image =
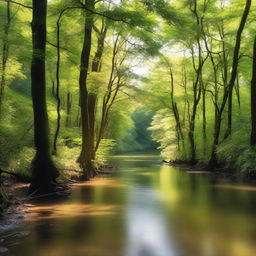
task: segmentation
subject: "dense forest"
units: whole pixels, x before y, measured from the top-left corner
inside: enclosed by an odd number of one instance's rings
[[[55,190],[68,169],[81,170],[81,180],[88,180],[97,175],[106,164],[107,154],[133,151],[160,150],[163,160],[177,162],[183,162],[193,165],[202,164],[213,171],[220,168],[231,168],[239,173],[252,177],[256,175],[256,67],[256,2],[249,0],[111,0],[15,0],[0,0],[0,77],[0,165],[2,176],[12,174],[31,181],[29,193],[44,193]],[[6,198],[3,188],[1,188],[3,202]]]

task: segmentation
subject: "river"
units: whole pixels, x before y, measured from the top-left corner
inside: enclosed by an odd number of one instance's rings
[[[0,255],[41,256],[254,256],[256,252],[256,188],[251,185],[231,183],[225,180],[217,179],[206,173],[196,173],[160,164],[159,156],[138,154],[136,155],[114,156],[109,160],[119,168],[111,176],[97,178],[89,182],[74,185],[69,199],[57,202],[43,202],[34,204],[28,209],[24,219],[19,225],[1,232]]]

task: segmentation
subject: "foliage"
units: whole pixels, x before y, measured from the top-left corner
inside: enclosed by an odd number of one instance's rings
[[[165,159],[190,161],[192,151],[191,134],[194,139],[197,162],[208,163],[212,155],[216,122],[216,112],[222,103],[231,74],[234,49],[237,30],[245,4],[239,0],[229,1],[178,0],[170,1],[147,0],[122,1],[97,1],[93,15],[92,41],[86,91],[97,97],[95,128],[95,143],[101,137],[95,161],[99,164],[106,163],[106,158],[111,152],[142,151],[158,148]],[[80,1],[72,0],[48,0],[46,73],[47,85],[47,104],[50,127],[50,139],[53,140],[57,124],[57,100],[56,81],[58,30],[60,49],[59,61],[60,86],[59,91],[60,103],[60,133],[58,139],[58,154],[54,158],[59,167],[79,169],[77,160],[81,146],[81,123],[79,82],[81,54],[85,18],[88,13],[82,7]],[[32,47],[31,42],[31,10],[13,3],[11,5],[11,19],[8,35],[6,35],[7,7],[6,2],[0,0],[0,16],[5,18],[0,20],[0,48],[2,52],[6,43],[9,47],[5,77],[5,84],[0,116],[0,166],[29,175],[31,160],[34,154],[33,137],[33,116],[30,87],[30,71]],[[253,172],[256,161],[254,156],[255,149],[249,145],[250,123],[250,95],[249,88],[252,72],[252,47],[255,30],[254,21],[255,3],[253,3],[242,37],[236,85],[232,93],[232,133],[227,137],[229,106],[225,105],[221,121],[220,137],[216,150],[218,160],[229,167],[234,167],[244,172]],[[104,131],[100,135],[104,107],[109,108],[104,125]],[[99,69],[96,73],[91,71],[93,60],[99,58]],[[105,28],[106,32],[103,46],[98,45]],[[97,57],[99,47],[102,47],[102,57]],[[4,74],[2,60],[0,66],[0,75]],[[17,0],[17,2],[29,4],[29,1]]]

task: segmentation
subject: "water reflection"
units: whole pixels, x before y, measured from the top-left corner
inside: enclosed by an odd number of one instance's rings
[[[166,228],[166,224],[167,224],[160,205],[159,205],[157,196],[155,191],[151,189],[146,189],[142,190],[139,188],[135,189],[129,191],[128,195],[129,199],[129,206],[126,211],[126,223],[127,227],[128,239],[126,246],[126,256],[170,256],[175,255],[171,246],[170,241],[170,237]]]
[[[230,189],[234,190],[247,191],[256,191],[256,187],[250,186],[241,186],[235,185],[223,184],[219,184],[214,186],[218,188]]]
[[[88,183],[75,184],[70,199],[64,202],[37,204],[30,208],[22,226],[2,231],[0,239],[0,254],[11,256],[21,255],[32,256],[199,256],[254,256],[256,249],[256,187],[238,184],[230,184],[209,174],[188,172],[171,167],[159,165],[159,159],[155,156],[137,155],[113,157],[112,161],[120,168],[110,177],[96,179]],[[8,251],[2,249],[8,247]]]
[[[42,219],[54,219],[75,217],[84,216],[110,215],[116,214],[116,209],[117,211],[118,207],[114,205],[99,205],[95,206],[94,204],[64,204],[60,205],[38,206],[36,206],[30,209],[29,213],[26,215],[26,219],[32,221],[36,221]]]

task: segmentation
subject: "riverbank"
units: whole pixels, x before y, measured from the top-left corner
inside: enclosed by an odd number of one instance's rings
[[[8,253],[9,249],[6,247],[2,246],[6,239],[11,239],[17,237],[21,238],[28,235],[27,231],[19,231],[9,234],[11,231],[16,229],[24,223],[27,217],[36,206],[42,204],[48,204],[64,202],[69,200],[71,191],[77,186],[82,183],[89,183],[92,181],[82,181],[80,177],[82,173],[82,170],[70,169],[61,169],[62,173],[60,180],[60,185],[66,189],[60,193],[53,193],[45,195],[38,196],[29,195],[28,192],[30,183],[28,182],[18,180],[13,176],[2,176],[2,185],[5,191],[8,196],[8,200],[0,213],[0,253]],[[98,174],[95,179],[109,176],[111,174],[114,172],[115,168],[107,165],[103,166],[105,167],[97,171]],[[2,234],[8,234],[3,236]]]
[[[217,168],[213,168],[209,167],[209,165],[203,163],[199,163],[194,165],[192,165],[187,161],[180,160],[174,161],[168,161],[162,160],[163,164],[170,166],[179,168],[185,170],[189,173],[194,174],[206,174],[216,177],[214,178],[226,179],[230,181],[231,182],[245,182],[253,184],[256,184],[256,173],[252,172],[253,173],[242,172],[237,169],[238,168],[225,167],[225,165],[220,166]]]
[[[61,173],[61,176],[59,180],[58,190],[54,193],[39,195],[29,195],[28,192],[30,183],[28,181],[24,180],[21,181],[14,176],[3,176],[1,180],[3,189],[8,197],[6,202],[4,204],[2,210],[0,213],[1,220],[0,221],[0,227],[6,221],[11,223],[7,225],[14,224],[18,222],[26,212],[31,205],[31,201],[34,202],[42,200],[52,200],[56,199],[56,200],[68,198],[73,185],[83,182],[90,182],[81,180],[82,170],[74,169],[59,169]],[[103,165],[97,172],[97,177],[102,177],[110,175],[116,170],[115,167],[108,165]]]

